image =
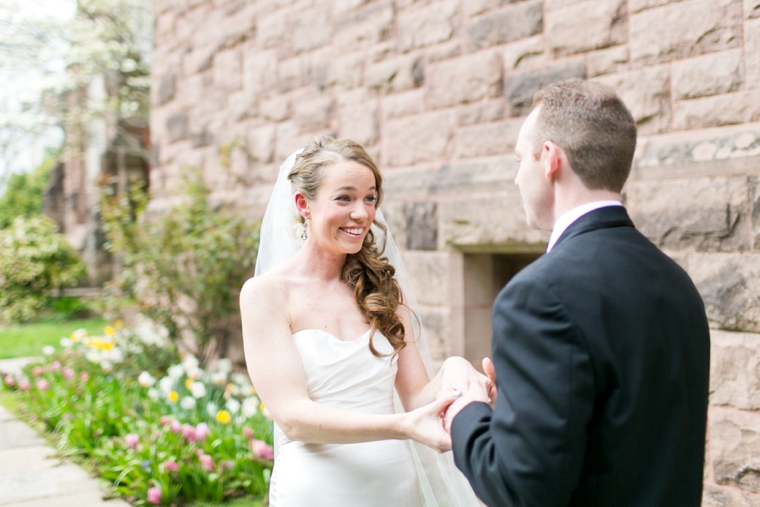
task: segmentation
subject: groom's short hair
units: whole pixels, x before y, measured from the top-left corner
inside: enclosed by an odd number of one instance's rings
[[[572,79],[551,84],[534,95],[533,104],[539,110],[532,140],[537,151],[548,141],[552,141],[564,150],[573,169],[589,189],[603,189],[620,192],[630,172],[636,144],[636,128],[633,116],[613,90],[601,84],[577,79]]]

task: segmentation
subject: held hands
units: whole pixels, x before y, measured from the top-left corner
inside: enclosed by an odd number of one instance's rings
[[[451,424],[454,418],[459,412],[463,408],[470,403],[476,401],[488,403],[493,409],[497,395],[496,382],[496,373],[492,361],[488,358],[484,358],[482,362],[484,372],[486,376],[476,373],[486,381],[482,382],[468,383],[466,388],[461,390],[456,388],[452,391],[448,391],[442,390],[438,396],[444,398],[450,396],[456,399],[448,408],[443,418],[443,427],[447,432],[451,432]]]

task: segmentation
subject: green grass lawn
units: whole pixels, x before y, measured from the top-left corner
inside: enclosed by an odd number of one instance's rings
[[[86,329],[90,335],[101,334],[108,321],[100,318],[83,320],[57,321],[48,321],[4,327],[0,327],[0,359],[34,356],[41,356],[43,346],[52,345],[58,348],[62,337],[68,336],[75,330],[82,328]]]
[[[0,389],[0,406],[2,406],[12,413],[17,413],[19,408],[18,398],[11,392]]]
[[[250,498],[241,498],[225,503],[201,502],[191,504],[191,507],[263,507],[262,501]]]

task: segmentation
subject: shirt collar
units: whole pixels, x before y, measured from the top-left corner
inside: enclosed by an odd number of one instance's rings
[[[582,216],[590,212],[600,208],[614,206],[622,206],[621,201],[611,200],[604,200],[587,203],[576,207],[566,212],[558,218],[554,225],[546,251],[547,253],[551,251],[557,241],[568,227]]]

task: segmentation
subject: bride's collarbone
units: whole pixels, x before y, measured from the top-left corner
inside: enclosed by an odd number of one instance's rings
[[[307,329],[323,331],[341,339],[349,340],[366,332],[368,325],[358,308],[353,295],[321,294],[317,292],[290,299],[289,304],[289,311],[291,318],[291,331],[295,333]]]

